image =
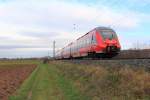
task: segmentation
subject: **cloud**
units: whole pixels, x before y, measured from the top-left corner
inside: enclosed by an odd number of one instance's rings
[[[61,48],[62,47],[68,43],[76,39],[82,35],[86,33],[92,29],[98,26],[110,26],[120,31],[123,31],[136,29],[140,27],[142,22],[149,18],[147,14],[143,14],[141,13],[128,10],[118,10],[111,8],[113,7],[101,5],[91,6],[80,4],[77,2],[70,2],[65,0],[59,1],[61,0],[43,0],[45,1],[29,0],[24,1],[22,0],[13,0],[9,2],[9,0],[6,2],[4,2],[4,4],[0,6],[0,49],[16,49],[18,48],[26,50],[29,49],[34,53],[34,49],[32,48],[50,48],[52,47],[52,43],[55,39],[56,41],[57,48]]]
[[[17,33],[23,36],[33,37],[38,38],[45,38],[43,39],[48,38],[55,38],[57,36],[61,34],[57,32],[52,32],[48,31],[46,32],[42,31],[44,32],[34,31],[22,31]]]
[[[126,12],[116,11],[111,8],[102,6],[97,8],[91,7],[84,5],[76,4],[78,3],[72,4],[72,3],[57,1],[47,1],[42,3],[40,2],[36,2],[29,4],[30,2],[31,1],[11,3],[6,6],[2,7],[1,8],[1,12],[2,12],[0,17],[2,22],[8,23],[16,26],[22,29],[22,28],[29,29],[43,28],[52,30],[56,31],[56,29],[62,30],[65,31],[71,31],[74,23],[79,25],[79,27],[83,28],[89,25],[90,25],[90,27],[98,25],[105,25],[109,26],[110,25],[115,26],[121,28],[133,28],[139,25],[140,20],[137,13],[131,12]]]
[[[23,58],[38,57],[42,57],[50,55],[52,52],[52,51],[48,49],[44,49],[40,48],[41,49],[37,48],[31,49],[33,48],[29,49],[11,49],[11,51],[7,49],[8,50],[0,50],[1,54],[0,52],[0,58],[5,58],[3,57],[12,58]]]
[[[7,49],[11,50],[12,49],[19,49],[17,48],[22,49],[34,49],[35,47],[35,49],[39,48],[37,49],[42,48],[47,48],[47,46],[37,45],[0,45],[0,49],[2,50],[2,49],[6,50]]]

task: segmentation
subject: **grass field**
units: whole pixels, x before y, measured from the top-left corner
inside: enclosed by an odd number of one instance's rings
[[[106,67],[101,66],[97,65],[95,65],[89,64],[91,65],[83,64],[77,64],[66,62],[54,62],[57,67],[62,75],[68,79],[75,81],[73,83],[77,88],[80,92],[81,94],[87,97],[91,100],[150,100],[150,75],[149,71],[148,71],[143,68],[134,68],[129,66],[123,67],[116,67],[109,65],[109,67],[107,63],[104,64],[108,66]]]
[[[37,68],[32,74],[24,83],[20,89],[19,89],[15,95],[10,97],[10,100],[85,100],[86,98],[80,95],[79,91],[74,87],[72,83],[59,74],[59,72],[55,66],[56,65],[50,64],[48,65],[44,64],[40,64]]]
[[[68,62],[56,61],[51,61],[47,64],[42,64],[42,62],[40,61],[33,61],[29,60],[29,61],[10,61],[1,62],[0,65],[4,67],[5,64],[11,65],[23,65],[34,64],[38,65],[34,71],[32,73],[15,92],[9,97],[9,100],[150,100],[150,73],[143,68],[139,68],[121,67],[105,67],[97,65],[95,65],[89,64],[91,65],[83,64],[76,64]]]

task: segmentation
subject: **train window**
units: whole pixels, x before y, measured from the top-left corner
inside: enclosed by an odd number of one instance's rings
[[[85,47],[85,39],[83,39],[83,47]]]
[[[86,36],[86,47],[88,44],[88,36]]]
[[[82,37],[82,49],[84,46],[84,39]]]
[[[110,30],[105,30],[101,31],[101,33],[104,39],[108,39],[112,40],[112,39],[116,38],[116,36],[115,32],[114,32]]]
[[[86,40],[86,44],[88,47],[88,36]]]
[[[76,53],[78,49],[78,45],[76,41],[75,49]]]
[[[90,34],[88,37],[88,44],[90,44]]]
[[[75,52],[75,47],[73,43],[73,52]]]
[[[88,35],[88,46],[90,43],[90,35]]]
[[[79,42],[77,40],[77,51],[79,48]]]
[[[86,37],[84,40],[84,48],[86,45]]]
[[[81,48],[81,38],[79,41],[79,48]]]
[[[81,47],[81,40],[79,43],[79,50]]]
[[[81,46],[83,49],[84,42],[82,38],[81,42]]]
[[[87,41],[86,40],[87,40],[85,36],[85,46],[87,45]]]
[[[86,38],[86,46],[88,46],[88,35]]]
[[[80,38],[80,49],[82,47],[82,43]]]
[[[79,50],[80,44],[79,39],[78,41],[77,39],[77,44]]]
[[[81,40],[79,40],[79,48],[81,48]]]

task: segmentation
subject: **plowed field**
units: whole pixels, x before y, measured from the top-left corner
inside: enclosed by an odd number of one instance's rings
[[[17,90],[15,89],[18,89],[25,79],[29,76],[31,72],[35,69],[36,65],[32,64],[1,64],[0,67],[0,100],[8,100],[8,96],[12,94]]]

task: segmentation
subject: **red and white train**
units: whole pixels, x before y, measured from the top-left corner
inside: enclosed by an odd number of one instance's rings
[[[97,27],[76,40],[60,50],[56,52],[55,60],[56,59],[66,59],[75,58],[92,57],[109,57],[109,58],[114,56],[118,54],[121,48],[116,32],[110,28],[106,27]]]

